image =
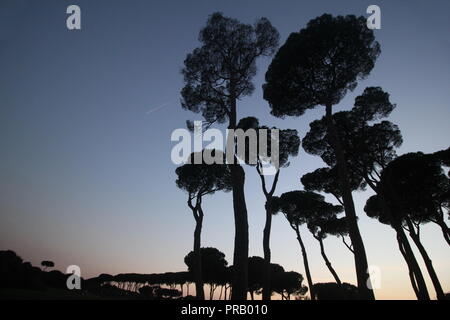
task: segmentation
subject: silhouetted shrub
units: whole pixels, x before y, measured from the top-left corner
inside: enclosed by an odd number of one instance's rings
[[[44,287],[41,277],[42,271],[38,268],[33,266],[28,262],[24,263],[22,259],[13,251],[8,250],[6,251],[0,251],[0,288],[9,288],[32,289],[43,289]]]
[[[314,286],[317,301],[318,300],[358,300],[358,288],[353,285],[348,283],[344,283],[340,286],[336,283],[315,283]]]

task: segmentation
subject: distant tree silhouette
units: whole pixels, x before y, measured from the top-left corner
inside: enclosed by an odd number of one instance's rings
[[[356,17],[351,15],[335,17],[325,14],[308,22],[307,27],[299,32],[291,34],[286,42],[280,49],[273,60],[266,74],[266,83],[264,87],[264,97],[270,104],[272,114],[279,117],[290,116],[301,116],[306,110],[319,106],[325,106],[326,111],[327,127],[331,144],[337,161],[336,165],[346,214],[349,222],[349,234],[354,248],[355,263],[359,292],[362,299],[374,299],[374,294],[367,284],[370,280],[367,272],[368,266],[364,246],[357,223],[356,214],[349,182],[347,165],[342,145],[332,117],[332,108],[345,96],[346,92],[355,88],[358,80],[367,76],[373,68],[380,51],[380,46],[375,40],[373,31],[367,28],[365,17]]]
[[[181,297],[181,292],[175,289],[170,289],[159,287],[156,291],[156,295],[158,299],[172,299]]]
[[[227,272],[227,267],[228,263],[225,258],[225,254],[224,254],[216,248],[206,247],[201,249],[201,266],[204,282],[210,286],[210,293],[209,295],[211,300],[213,299],[215,290],[218,285],[222,284],[224,274]],[[195,271],[196,265],[196,255],[192,250],[184,259],[185,263],[188,267],[189,271]]]
[[[121,298],[119,299],[128,298],[126,299],[132,298],[137,299],[141,298],[146,299],[155,299],[157,298],[145,291],[139,298],[139,293],[124,290],[115,285],[109,284],[103,284],[105,285],[89,287],[89,293],[94,294],[97,296],[105,298],[116,298],[114,299]],[[87,286],[82,286],[83,288]]]
[[[232,272],[230,267],[226,267],[224,268],[220,268],[218,272],[216,273],[215,278],[215,287],[220,286],[220,291],[218,299],[221,300],[223,296],[224,301],[225,300],[227,299],[227,294],[229,287],[230,289],[231,281],[231,276]]]
[[[170,272],[149,274],[125,273],[114,275],[104,274],[88,279],[81,279],[83,290],[78,292],[71,291],[77,294],[72,297],[83,297],[87,295],[91,297],[157,300],[192,299],[188,292],[184,298],[182,285],[193,281],[191,271],[184,271],[180,272]],[[28,262],[24,262],[15,252],[9,250],[0,252],[0,289],[9,289],[13,288],[42,291],[53,287],[59,292],[67,289],[66,283],[68,276],[59,271],[55,270],[48,272],[44,272],[40,268],[34,267]],[[225,300],[231,296],[223,293],[223,289],[227,290],[231,289],[230,283],[233,266],[228,267],[224,254],[215,248],[202,248],[202,263],[206,282],[210,288],[210,299],[214,298],[216,289],[220,286],[221,290],[218,299],[224,298]],[[285,272],[283,267],[277,264],[271,264],[271,287],[285,299],[289,299],[293,295],[298,298],[306,294],[307,288],[302,286],[303,276],[295,272]],[[251,275],[257,275],[252,280],[253,293],[261,293],[264,265],[264,259],[260,257],[249,258]],[[195,267],[196,254],[192,251],[184,258],[189,270]],[[176,289],[179,284],[182,290]]]
[[[290,300],[292,295],[299,297],[303,296],[308,290],[308,288],[302,285],[303,280],[303,276],[298,273],[293,271],[287,272],[279,270],[275,268],[272,273],[271,280],[272,278],[272,287],[275,291],[281,295],[282,300]]]
[[[273,202],[275,210],[280,211],[284,214],[290,225],[295,232],[301,248],[302,256],[311,299],[315,298],[314,290],[306,249],[301,236],[300,230],[300,226],[307,223],[316,217],[320,215],[323,217],[334,215],[342,209],[338,206],[336,207],[324,201],[324,197],[316,193],[308,191],[292,191],[290,192],[284,193],[278,198],[274,198]]]
[[[43,277],[43,272],[38,268],[33,266],[28,262],[24,262],[21,257],[17,255],[14,251],[7,250],[5,251],[0,251],[0,288],[15,288],[37,290],[41,290],[45,288],[45,285]]]
[[[314,285],[315,287],[316,296],[317,300],[357,300],[359,295],[358,294],[358,288],[348,283],[343,283],[342,285],[338,285],[335,283],[318,283]]]
[[[113,281],[114,279],[114,277],[113,276],[109,274],[103,274],[105,273],[101,274],[97,277],[97,278],[99,282],[99,283],[103,284],[105,283],[109,283]]]
[[[48,272],[44,272],[42,276],[44,282],[47,287],[49,287],[61,289],[67,289],[67,285],[66,283],[69,275],[65,274],[58,270],[53,270]]]
[[[146,298],[150,299],[154,299],[155,297],[155,291],[156,287],[152,286],[144,286],[138,289],[139,293]]]
[[[228,119],[228,129],[235,129],[237,125],[237,100],[252,93],[254,89],[251,80],[256,73],[256,61],[259,56],[272,56],[278,45],[279,34],[266,18],[259,19],[253,26],[241,23],[238,20],[226,17],[219,13],[214,13],[209,18],[206,25],[200,32],[199,39],[203,46],[193,50],[185,59],[183,72],[185,85],[181,92],[183,108],[202,114],[208,127],[217,122],[222,123]],[[234,269],[232,298],[240,300],[246,299],[248,270],[248,222],[244,191],[245,174],[243,169],[237,162],[230,166],[232,178],[235,227]]]
[[[266,217],[265,225],[263,233],[263,244],[265,267],[263,282],[263,300],[270,300],[272,294],[270,287],[270,277],[271,271],[270,266],[271,260],[270,241],[270,237],[272,221],[272,216],[274,213],[271,203],[279,179],[280,169],[289,166],[289,157],[297,156],[300,143],[300,139],[297,130],[287,129],[282,130],[274,127],[270,128],[264,126],[260,126],[258,118],[248,117],[240,120],[237,127],[245,131],[252,129],[256,131],[258,142],[259,140],[259,130],[267,130],[267,150],[259,151],[259,143],[256,149],[256,154],[252,156],[251,147],[246,148],[247,154],[245,159],[247,164],[253,157],[257,160],[255,166],[261,181],[262,190],[264,194],[266,201],[265,205]],[[264,171],[264,163],[269,161],[272,156],[272,152],[271,148],[272,142],[278,143],[278,154],[273,156],[278,156],[278,165],[274,168],[276,171],[271,186],[268,187]],[[279,130],[278,139],[272,137],[271,133],[274,129]]]
[[[231,295],[232,287],[231,287],[233,275],[233,266],[231,265],[226,268],[225,272],[221,274],[219,282],[222,286],[223,292],[223,300],[229,300],[231,299]]]
[[[214,193],[218,191],[231,191],[231,175],[228,164],[207,164],[203,162],[200,164],[195,164],[193,159],[196,159],[196,153],[192,153],[189,159],[188,163],[176,169],[177,178],[176,183],[178,187],[188,193],[188,205],[191,210],[195,220],[196,224],[194,235],[194,247],[193,251],[196,256],[196,263],[197,267],[192,266],[192,271],[195,276],[197,299],[204,299],[201,258],[201,233],[203,222],[204,213],[202,207],[202,202],[203,196]],[[202,160],[204,152],[209,152],[214,155],[219,152],[222,159],[224,156],[222,152],[217,150],[204,150],[200,155]]]
[[[132,296],[134,297],[139,294],[146,299],[169,299],[178,298],[182,293],[182,286],[187,283],[192,282],[191,272],[169,272],[158,274],[143,274],[129,273],[114,275],[102,274],[97,277],[85,280],[85,281],[82,285],[83,288],[88,288],[90,292],[92,292],[101,296],[113,297],[120,296]],[[167,294],[159,294],[158,291],[161,286],[168,286],[172,292]],[[180,285],[181,290],[176,289],[176,285]],[[142,289],[145,287],[151,287],[149,288]]]
[[[248,283],[248,290],[250,294],[252,300],[254,300],[255,293],[260,292],[262,289],[265,276],[265,260],[262,258],[257,256],[249,257],[248,262],[249,266],[248,267],[249,272]]]
[[[0,288],[10,288],[38,291],[44,291],[50,288],[62,290],[67,290],[66,282],[69,276],[57,270],[48,271],[44,271],[28,262],[24,262],[14,251],[8,250],[6,251],[0,251]],[[44,265],[55,265],[47,262],[52,262],[50,261],[45,261]],[[82,284],[85,280],[81,277]]]
[[[44,267],[44,271],[45,271],[49,268],[53,268],[55,266],[54,262],[50,261],[42,261],[41,263],[41,267],[42,266]]]

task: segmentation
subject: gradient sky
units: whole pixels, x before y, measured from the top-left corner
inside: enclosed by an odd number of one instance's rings
[[[378,4],[382,11],[382,29],[375,32],[383,52],[369,77],[342,101],[334,110],[347,110],[366,86],[382,86],[398,106],[389,119],[400,126],[405,141],[398,154],[417,151],[432,152],[449,147],[450,91],[450,1],[335,1],[197,0],[181,1],[105,0],[39,1],[0,0],[0,250],[11,249],[35,265],[50,258],[61,271],[71,264],[80,265],[83,277],[129,272],[146,273],[186,270],[183,258],[192,248],[194,220],[186,204],[186,195],[175,187],[175,166],[170,159],[172,130],[185,127],[185,119],[201,120],[201,116],[181,109],[179,92],[183,84],[180,72],[186,54],[198,46],[198,32],[212,12],[218,11],[250,24],[265,15],[279,31],[282,44],[290,33],[304,27],[309,20],[324,13],[366,15],[367,5]],[[354,196],[369,263],[381,269],[381,288],[374,292],[379,299],[414,298],[404,261],[398,250],[394,232],[390,228],[364,216],[363,207],[371,192],[357,192]],[[214,246],[223,251],[232,264],[234,229],[231,193],[204,198],[205,217],[202,246]],[[298,129],[303,138],[311,121],[323,115],[324,109],[309,111],[302,117],[281,120],[271,116],[268,104],[262,98],[261,84],[270,59],[261,59],[258,64],[254,95],[239,102],[238,117],[254,115],[264,124]],[[273,262],[304,274],[299,247],[294,234],[282,215],[274,218],[271,244]],[[264,200],[255,168],[246,168],[246,192],[250,229],[250,255],[262,255],[262,233],[264,222]],[[436,226],[426,225],[423,229],[423,241],[432,259],[445,291],[450,291],[450,251]],[[319,158],[310,156],[301,150],[299,156],[291,161],[291,166],[281,172],[277,194],[302,188],[299,180],[302,175],[324,165]],[[324,242],[330,259],[343,280],[356,283],[353,258],[339,239],[331,237]],[[307,230],[302,229],[315,282],[334,281],[321,258],[318,245]],[[82,31],[68,31],[66,27],[66,7],[77,3],[82,9]],[[430,294],[434,296],[433,286],[428,280]]]

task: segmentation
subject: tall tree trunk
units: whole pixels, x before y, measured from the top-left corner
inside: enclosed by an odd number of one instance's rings
[[[298,227],[293,229],[295,230],[297,237],[297,239],[300,245],[302,253],[304,267],[309,289],[311,300],[315,300],[315,294],[311,275],[307,256],[306,249],[302,240]]]
[[[222,299],[223,289],[224,286],[222,284],[220,291],[219,297],[218,300],[221,300]]]
[[[337,284],[341,287],[342,283],[336,272],[332,266],[325,252],[323,241],[322,237],[316,237],[316,238],[319,242],[320,246],[321,254],[329,270],[332,274]]]
[[[420,253],[422,257],[428,272],[431,279],[436,292],[437,300],[445,300],[445,295],[432,263],[432,261],[429,257],[428,254],[420,240],[419,234],[415,230],[413,224],[409,218],[406,218],[406,222],[408,226],[409,233]]]
[[[201,242],[201,235],[203,216],[199,214],[196,218],[196,225],[194,235],[194,247],[195,263],[194,276],[196,287],[196,295],[197,299],[201,300],[205,300],[204,292],[202,275]]]
[[[233,287],[231,299],[234,300],[247,300],[248,272],[248,247],[249,243],[248,236],[248,221],[244,190],[245,177],[245,173],[242,167],[237,162],[236,156],[235,158],[235,163],[230,166],[232,182],[233,206],[234,211],[235,227],[234,255],[233,260],[233,277],[232,285]],[[229,102],[230,106],[229,125],[228,129],[236,129],[237,122],[236,109],[236,91],[233,80],[230,80],[230,98]],[[235,149],[233,145],[233,153]]]
[[[348,178],[347,163],[334,122],[332,115],[332,107],[330,104],[326,106],[326,114],[327,126],[331,145],[334,151],[336,157],[338,174],[345,211],[346,216],[349,222],[349,235],[351,239],[354,251],[355,265],[359,294],[361,299],[368,300],[374,300],[375,298],[370,282],[370,278],[368,272],[368,267],[367,258],[363,242],[357,222],[357,218]]]
[[[413,252],[406,236],[401,225],[399,224],[394,224],[394,228],[397,233],[397,237],[400,247],[401,245],[400,251],[405,253],[404,257],[410,270],[410,273],[413,272],[415,280],[415,285],[412,281],[413,290],[415,286],[417,289],[418,297],[417,295],[418,300],[430,300],[428,291],[422,272]]]
[[[209,286],[210,284],[210,300],[213,300],[215,291],[215,285],[210,283]]]
[[[233,203],[235,223],[234,259],[233,266],[233,287],[231,299],[234,300],[246,300],[248,277],[248,222],[244,191],[244,184],[245,174],[243,168],[238,164],[233,164],[231,167],[231,172],[233,188]]]
[[[404,247],[401,240],[397,234],[397,240],[399,247],[399,249],[407,264],[409,273],[410,281],[412,285],[413,289],[418,300],[422,299],[421,298],[421,294],[418,288],[416,279],[414,271],[410,263],[409,258],[406,253]]]
[[[263,287],[263,291],[262,300],[271,300],[271,285],[270,287],[271,279],[271,266],[270,268],[271,261],[270,238],[272,219],[272,213],[269,207],[271,205],[266,200],[265,210],[266,208],[266,220],[264,229],[263,234],[263,240],[264,262],[264,266]]]

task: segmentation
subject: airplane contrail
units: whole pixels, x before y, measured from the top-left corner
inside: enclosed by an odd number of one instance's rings
[[[158,106],[147,111],[146,114],[150,114],[160,110],[165,107],[173,103],[176,100],[171,100],[173,101],[169,101],[162,104]]]

